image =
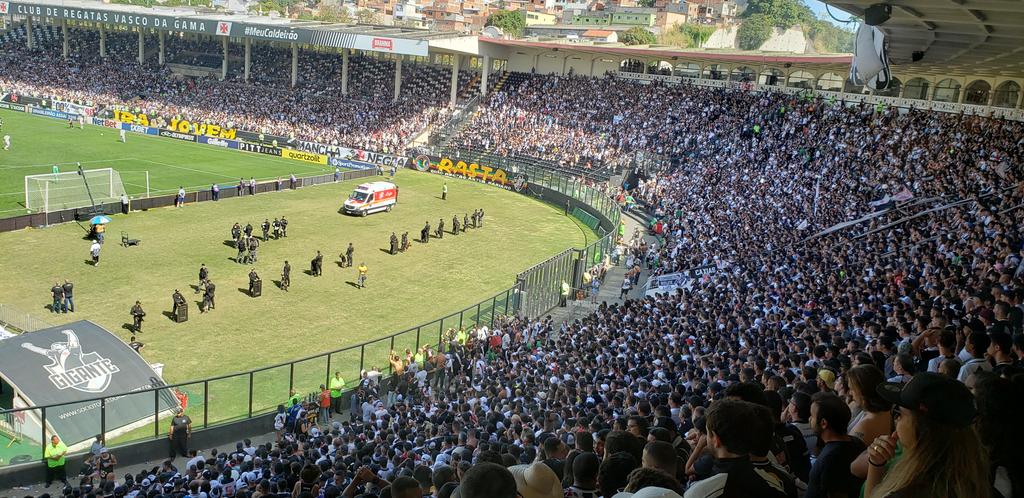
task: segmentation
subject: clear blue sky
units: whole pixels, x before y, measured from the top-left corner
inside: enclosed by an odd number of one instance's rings
[[[834,24],[841,26],[845,24],[836,22],[833,18],[829,16],[825,9],[825,4],[817,0],[803,0],[806,5],[820,18],[826,19]],[[831,6],[830,10],[833,16],[843,20],[850,18],[849,14],[841,10]],[[852,25],[846,24],[845,25],[848,28],[852,29]]]

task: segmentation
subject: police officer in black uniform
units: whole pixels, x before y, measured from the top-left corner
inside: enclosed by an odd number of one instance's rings
[[[311,269],[314,276],[322,276],[322,263],[323,257],[319,249],[311,262]]]
[[[202,306],[200,311],[203,312],[208,311],[215,308],[215,303],[214,299],[216,286],[212,281],[208,281],[204,293]]]
[[[478,219],[479,227],[483,227],[484,211],[483,207],[479,209]]]
[[[248,262],[251,263],[255,263],[257,260],[257,251],[260,243],[258,238],[254,237],[248,237],[248,251],[249,249]]]
[[[247,223],[247,224],[244,229],[244,233],[246,237],[250,237],[252,235],[253,227],[251,223]]]
[[[408,247],[409,247],[408,232],[404,232],[402,235],[401,240],[401,249],[400,247],[401,252],[405,252]]]
[[[203,262],[199,270],[199,283],[196,289],[196,294],[200,293],[203,287],[207,282],[209,273],[208,269]]]
[[[430,242],[429,241],[430,231],[430,227],[429,222],[426,222],[425,226],[424,227],[421,231],[421,242],[426,243]]]
[[[288,222],[284,216],[282,216],[280,221],[281,225],[282,237],[287,237],[287,228]]]
[[[278,218],[274,218],[276,219],[272,222],[273,233],[275,240],[280,238],[281,236],[281,224]]]
[[[390,254],[393,255],[397,254],[398,250],[398,239],[395,233],[393,231],[390,237]]]
[[[240,264],[245,263],[245,251],[247,246],[245,237],[240,237],[236,239],[236,247],[238,252],[236,258],[236,263]]]
[[[257,283],[260,279],[255,269],[256,268],[252,268],[249,274],[249,293],[252,298],[255,294],[255,287]]]
[[[287,292],[290,285],[290,276],[291,268],[289,263],[286,259],[284,266],[282,270],[281,281],[281,289]]]
[[[460,229],[459,224],[459,220],[456,214],[453,217],[452,224],[453,230],[452,228],[452,232],[453,236],[458,234]]]
[[[469,223],[469,221],[468,214],[464,213],[464,216],[462,230],[464,233],[468,227]]]
[[[354,245],[350,242],[347,247],[345,253],[345,259],[346,257],[345,265],[351,268],[353,259],[354,251]]]
[[[241,227],[239,223],[235,222],[231,229],[231,237],[233,240],[237,240],[241,235]]]
[[[438,224],[436,231],[436,235],[438,239],[443,238],[444,232],[444,222],[443,218],[440,218]]]
[[[268,241],[269,239],[270,228],[271,226],[269,220],[265,218],[264,222],[261,224],[261,228],[263,233],[263,241]]]
[[[176,289],[172,295],[172,314],[175,319],[178,315],[179,309],[180,308],[186,305],[185,299],[178,289]]]
[[[143,331],[141,329],[144,318],[146,314],[143,309],[141,305],[140,301],[137,300],[134,306],[131,308],[130,313],[133,318],[133,328],[135,333],[140,333]]]

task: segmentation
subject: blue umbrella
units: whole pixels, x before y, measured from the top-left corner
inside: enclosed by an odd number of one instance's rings
[[[107,217],[102,215],[98,215],[93,217],[90,221],[91,225],[107,224],[111,222],[111,219]]]

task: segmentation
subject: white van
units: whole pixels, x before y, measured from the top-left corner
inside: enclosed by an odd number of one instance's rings
[[[397,202],[398,194],[398,188],[394,183],[383,181],[377,181],[359,185],[344,203],[342,208],[346,214],[357,214],[361,216],[380,211],[390,211]]]

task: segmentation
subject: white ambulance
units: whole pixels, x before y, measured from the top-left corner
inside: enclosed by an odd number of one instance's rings
[[[390,212],[397,202],[398,194],[398,188],[394,183],[383,181],[377,181],[359,185],[344,203],[342,208],[346,214],[357,214],[361,216],[380,211],[386,211]]]

